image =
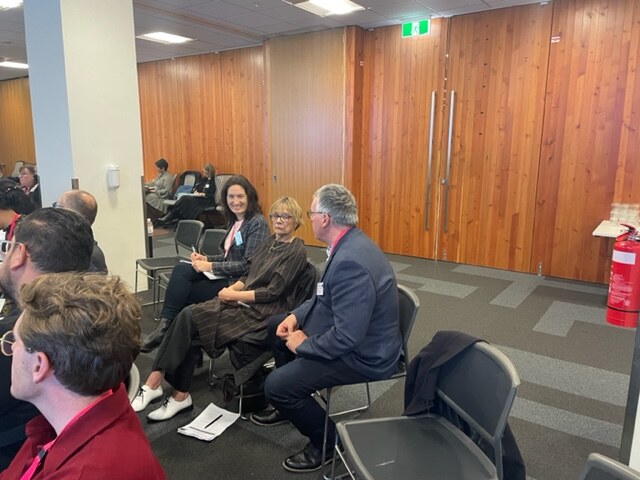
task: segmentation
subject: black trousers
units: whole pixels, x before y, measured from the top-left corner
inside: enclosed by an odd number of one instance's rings
[[[308,437],[311,443],[318,449],[322,449],[325,415],[325,409],[311,396],[315,391],[334,386],[367,382],[369,378],[355,371],[340,359],[331,360],[302,358],[295,356],[275,333],[278,324],[285,318],[287,314],[280,314],[269,317],[268,326],[269,338],[276,363],[276,370],[269,374],[265,383],[265,394],[268,401],[304,435]],[[335,423],[329,420],[327,443],[330,447],[335,440]]]
[[[200,358],[202,346],[190,307],[186,307],[177,315],[171,324],[160,346],[152,367],[154,371],[160,370],[164,372],[166,381],[179,391],[187,393],[190,389],[195,368]]]

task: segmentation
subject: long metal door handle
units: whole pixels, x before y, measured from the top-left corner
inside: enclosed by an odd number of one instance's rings
[[[444,187],[442,217],[442,227],[443,233],[447,233],[447,220],[448,196],[450,185],[450,172],[452,151],[453,125],[455,101],[455,91],[452,90],[450,94],[449,111],[449,120],[448,131],[447,148],[446,161],[445,176],[442,182]]]
[[[432,165],[433,145],[434,123],[436,103],[436,91],[432,91],[431,97],[430,116],[428,148],[427,162],[426,181],[425,206],[424,213],[424,228],[427,232],[429,229],[429,220],[430,198],[431,185],[432,181],[431,176]]]

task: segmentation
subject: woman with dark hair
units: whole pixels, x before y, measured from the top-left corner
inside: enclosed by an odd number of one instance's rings
[[[174,181],[174,176],[167,171],[168,167],[168,162],[161,158],[155,162],[156,172],[156,176],[152,181],[145,184],[145,201],[147,205],[147,215],[152,221],[156,220],[167,212],[167,207],[164,202],[171,192]]]
[[[184,307],[194,303],[200,303],[214,298],[220,290],[244,275],[248,269],[248,259],[254,252],[256,248],[269,234],[269,228],[259,206],[257,192],[251,183],[242,175],[230,177],[222,189],[222,198],[224,202],[224,214],[227,221],[227,232],[220,246],[221,254],[208,257],[194,252],[191,256],[191,264],[179,263],[174,267],[167,287],[159,325],[151,334],[145,337],[141,351],[150,352],[160,344],[173,319]],[[205,274],[215,277],[209,279]]]
[[[39,178],[36,173],[36,169],[34,165],[23,165],[19,171],[19,180],[24,192],[29,198],[35,209],[41,208],[42,205],[41,200],[41,194],[39,186]]]
[[[14,233],[15,227],[22,215],[27,215],[36,209],[35,207],[21,186],[11,180],[5,179],[0,179],[0,228],[4,233],[4,240],[12,240]]]
[[[208,164],[203,167],[204,176],[201,181],[194,186],[190,195],[185,195],[180,197],[168,214],[158,219],[155,226],[163,226],[169,223],[185,219],[195,219],[207,208],[215,205],[215,195],[216,191],[215,178],[215,170],[212,164]]]

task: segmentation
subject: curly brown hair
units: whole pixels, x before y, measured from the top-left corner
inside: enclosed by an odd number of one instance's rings
[[[70,391],[86,396],[97,395],[109,389],[115,389],[126,378],[139,351],[141,340],[141,309],[138,301],[119,278],[103,275],[71,273],[44,274],[31,283],[23,285],[20,292],[23,312],[19,333],[25,346],[46,354],[59,382]]]

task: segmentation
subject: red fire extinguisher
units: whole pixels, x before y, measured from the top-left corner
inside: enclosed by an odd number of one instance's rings
[[[629,230],[617,237],[613,249],[607,304],[606,319],[610,324],[626,327],[636,327],[638,323],[638,317],[640,310],[640,236],[634,226],[623,224]]]

